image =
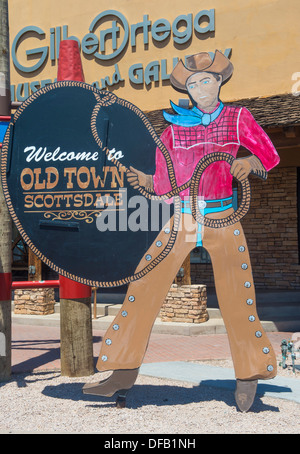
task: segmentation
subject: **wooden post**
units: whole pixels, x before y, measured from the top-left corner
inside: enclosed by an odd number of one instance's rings
[[[94,302],[93,307],[94,311],[93,318],[96,319],[97,317],[97,287],[93,287],[92,289],[94,294]]]
[[[11,262],[12,226],[11,219],[6,204],[3,193],[0,174],[0,380],[3,381],[9,379],[11,372],[11,279]],[[8,0],[0,0],[0,115],[6,116],[10,116],[10,84],[9,61],[9,38],[8,15]]]
[[[42,279],[42,261],[33,253],[31,249],[29,249],[28,252],[28,280],[31,281],[41,281]]]
[[[182,282],[182,285],[191,285],[190,265],[190,254],[189,254],[184,261],[182,266],[184,270],[184,274]]]
[[[91,287],[79,283],[61,276],[60,277],[60,318],[61,340],[61,374],[67,376],[85,376],[94,374],[93,348],[92,327],[91,302]],[[75,40],[62,40],[60,44],[57,81],[70,80],[84,82],[84,77],[78,44]]]
[[[61,276],[60,277],[60,321],[61,343],[61,375],[65,376],[74,377],[86,376],[94,374],[93,346],[91,308],[91,287],[86,286]]]

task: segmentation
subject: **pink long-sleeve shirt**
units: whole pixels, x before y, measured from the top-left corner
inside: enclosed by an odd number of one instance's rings
[[[230,154],[236,158],[240,146],[244,147],[259,158],[267,172],[278,164],[280,159],[269,137],[257,123],[250,112],[244,107],[225,106],[217,118],[206,127],[202,125],[191,127],[178,126],[173,124],[166,128],[161,136],[161,140],[169,151],[173,164],[178,187],[187,182],[192,176],[196,166],[200,159],[210,153],[223,151]],[[210,165],[204,172],[200,182],[198,195],[204,197],[205,200],[215,200],[230,197],[232,193],[232,177],[229,164],[223,161],[219,161]],[[153,177],[155,194],[160,195],[164,194],[172,189],[169,179],[165,158],[158,147],[156,153],[156,170]],[[189,188],[180,193],[180,197],[183,199],[189,196]]]

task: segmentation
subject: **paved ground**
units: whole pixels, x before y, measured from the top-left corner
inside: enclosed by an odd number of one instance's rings
[[[222,389],[235,389],[235,380],[233,368],[214,366],[211,360],[226,360],[231,358],[227,334],[219,334],[190,336],[161,334],[152,333],[147,351],[140,371],[140,375],[201,384]],[[44,372],[42,371],[60,369],[60,327],[29,325],[12,325],[12,372],[17,373]],[[259,382],[257,394],[290,400],[300,403],[300,379],[278,376],[272,380]],[[277,355],[281,354],[280,346],[282,339],[290,339],[293,333],[289,332],[272,332],[267,333]],[[94,331],[94,358],[96,363],[105,331]],[[210,360],[209,363],[197,363],[197,361]]]
[[[57,327],[37,326],[31,325],[13,325],[12,332],[12,369],[13,373],[22,372],[28,372],[33,370],[60,369],[60,329]],[[231,357],[227,334],[221,334],[190,336],[182,336],[152,333],[148,348],[144,360],[144,364],[150,363],[218,359],[226,359]],[[288,332],[273,332],[267,334],[277,354],[281,354],[280,346],[282,339],[290,339],[292,334]],[[98,357],[102,338],[104,331],[94,331],[94,352],[95,362]]]

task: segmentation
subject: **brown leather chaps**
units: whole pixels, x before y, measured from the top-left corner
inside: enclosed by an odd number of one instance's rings
[[[213,268],[217,297],[229,340],[236,378],[244,380],[261,379],[268,379],[276,376],[276,358],[272,347],[261,325],[256,310],[255,292],[249,254],[241,223],[237,223],[231,226],[222,228],[204,227],[202,231],[202,244],[210,255]],[[140,367],[146,351],[153,324],[178,271],[186,257],[195,246],[198,226],[190,214],[181,214],[181,223],[174,246],[166,257],[144,277],[130,284],[122,307],[104,337],[97,365],[99,371],[123,369],[134,369]],[[170,224],[161,231],[137,267],[136,273],[148,264],[146,256],[155,258],[167,243],[173,221],[171,218]],[[206,216],[216,219],[224,218],[234,211],[230,208],[220,213],[212,213]]]

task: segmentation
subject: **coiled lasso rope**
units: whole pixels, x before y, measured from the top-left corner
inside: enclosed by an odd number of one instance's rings
[[[201,215],[197,202],[199,182],[205,169],[214,162],[223,160],[231,165],[234,159],[231,155],[224,153],[211,153],[200,160],[195,169],[192,178],[183,185],[178,188],[171,157],[168,151],[157,135],[152,126],[143,113],[137,107],[126,101],[116,97],[113,93],[101,92],[91,85],[74,81],[61,81],[44,87],[33,94],[26,100],[14,115],[13,124],[21,116],[29,105],[41,96],[58,88],[64,88],[68,87],[85,89],[93,93],[96,99],[96,103],[91,116],[91,128],[94,139],[100,148],[108,156],[110,152],[108,148],[104,147],[97,133],[96,120],[101,107],[107,107],[116,103],[132,111],[141,119],[157,146],[162,152],[166,161],[171,187],[171,192],[158,196],[142,187],[138,186],[138,191],[148,199],[165,200],[174,197],[174,218],[168,241],[165,247],[161,249],[159,254],[137,273],[114,281],[97,281],[79,277],[59,267],[39,250],[28,236],[18,218],[16,214],[9,195],[6,170],[9,147],[9,135],[4,138],[2,150],[1,167],[2,185],[10,213],[15,224],[28,245],[36,254],[42,260],[50,267],[62,275],[87,285],[98,287],[114,287],[130,283],[143,277],[162,261],[172,249],[176,239],[180,224],[181,210],[181,200],[179,196],[181,191],[190,188],[190,195],[192,214],[197,222],[211,228],[219,228],[234,224],[244,217],[250,207],[250,186],[248,180],[243,180],[241,184],[242,188],[242,200],[238,210],[226,218],[216,220],[207,218]],[[114,158],[110,161],[126,173],[131,171]],[[258,171],[257,176],[263,176]]]
[[[193,217],[198,223],[210,228],[223,228],[234,224],[240,221],[247,213],[249,209],[251,197],[250,184],[247,178],[240,181],[242,194],[241,202],[237,210],[225,218],[219,219],[211,219],[206,217],[201,214],[198,204],[198,190],[201,177],[208,166],[217,161],[225,161],[231,166],[235,158],[230,154],[223,152],[213,152],[203,157],[198,163],[190,180],[181,186],[177,186],[173,163],[169,153],[165,146],[158,138],[153,128],[150,123],[141,111],[135,106],[128,102],[117,97],[108,91],[102,98],[99,94],[95,94],[97,102],[91,117],[91,125],[92,133],[98,145],[108,156],[110,151],[106,146],[105,148],[97,132],[96,121],[97,117],[102,107],[106,107],[116,102],[133,111],[139,116],[145,125],[163,154],[166,162],[169,178],[172,190],[162,195],[157,195],[143,187],[139,185],[137,189],[140,193],[148,199],[162,201],[174,197],[174,223],[171,230],[169,240],[166,246],[159,255],[140,271],[119,281],[107,283],[102,283],[102,286],[109,286],[122,285],[139,279],[144,276],[162,261],[171,250],[176,240],[181,213],[181,200],[179,195],[184,189],[190,188],[190,198],[191,210]],[[110,157],[110,160],[120,169],[129,174],[130,170],[116,159]],[[257,175],[262,176],[258,171]]]

